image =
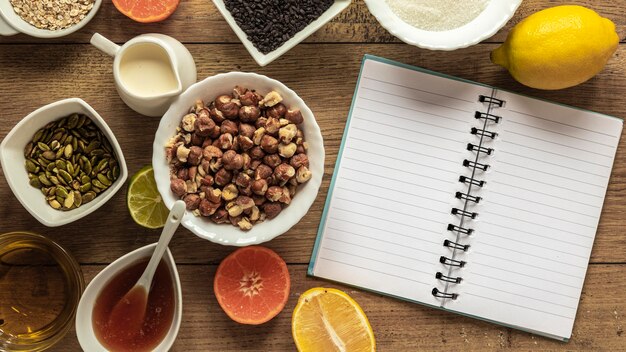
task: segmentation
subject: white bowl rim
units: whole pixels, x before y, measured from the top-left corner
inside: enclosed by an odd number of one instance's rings
[[[381,26],[399,39],[408,44],[431,50],[443,50],[445,51],[465,48],[478,43],[492,36],[510,20],[523,0],[490,0],[486,8],[474,19],[463,26],[446,31],[429,31],[416,28],[405,22],[392,12],[385,0],[364,0],[370,12],[377,19]],[[468,29],[472,29],[479,24],[485,23],[484,30],[481,34],[474,37],[468,37],[469,34]],[[441,38],[436,38],[443,34],[452,39],[448,42],[440,42]],[[485,21],[488,16],[493,16],[493,21]]]
[[[56,30],[49,30],[37,28],[24,20],[14,12],[13,7],[9,0],[0,0],[0,21],[4,21],[8,25],[20,33],[22,33],[39,38],[56,38],[65,36],[73,33],[79,30],[89,23],[98,11],[102,3],[102,0],[94,0],[94,6],[82,20],[76,24],[64,29]]]
[[[41,223],[49,227],[55,227],[67,224],[80,219],[90,214],[98,209],[114,196],[123,186],[128,176],[128,172],[124,156],[121,148],[114,134],[106,122],[93,107],[80,98],[68,98],[48,104],[37,109],[26,116],[19,121],[4,138],[0,144],[0,164],[4,173],[5,178],[10,188],[14,195],[26,210]],[[37,211],[27,200],[23,198],[16,180],[13,177],[9,167],[9,162],[6,158],[4,151],[14,135],[20,132],[23,126],[32,118],[52,108],[67,104],[79,104],[92,115],[89,117],[97,121],[101,126],[101,130],[108,139],[116,154],[120,170],[120,174],[118,178],[106,192],[108,193],[99,195],[91,202],[98,202],[90,207],[81,207],[65,212],[68,216],[62,217],[57,221],[47,218]]]
[[[318,150],[318,156],[315,161],[310,158],[310,169],[313,174],[312,178],[300,188],[291,204],[287,207],[274,219],[265,221],[256,225],[249,231],[243,231],[229,224],[216,224],[207,219],[195,216],[187,211],[181,223],[185,227],[201,238],[224,245],[237,246],[245,246],[263,243],[269,241],[286,232],[295,225],[305,216],[317,197],[323,176],[325,155],[321,131],[311,110],[297,93],[279,81],[260,74],[245,72],[227,72],[209,77],[191,86],[174,101],[162,119],[155,135],[152,163],[157,187],[167,208],[171,208],[173,204],[178,198],[171,193],[170,186],[170,170],[165,157],[165,144],[173,135],[166,130],[169,119],[175,119],[177,127],[185,111],[186,112],[196,99],[214,99],[196,91],[202,91],[203,86],[213,84],[220,85],[220,81],[226,77],[234,77],[241,82],[248,80],[261,80],[272,86],[277,90],[290,94],[294,101],[291,105],[296,106],[300,109],[305,119],[303,130],[309,144],[308,156],[311,157],[311,150]],[[193,221],[202,221],[202,226],[195,225]],[[291,217],[285,217],[286,210],[290,210]],[[265,233],[261,230],[270,230]],[[229,86],[228,90],[234,88]]]
[[[108,280],[102,284],[101,288],[112,278],[115,273],[140,259],[148,258],[152,255],[153,249],[158,243],[152,243],[134,250],[120,257],[108,265],[95,276],[87,286],[79,302],[76,314],[75,328],[77,337],[82,349],[86,351],[91,351],[95,347],[91,345],[82,346],[88,342],[84,340],[88,338],[92,341],[97,341],[98,346],[102,348],[102,352],[107,351],[96,338],[92,328],[91,319],[89,319],[87,325],[81,323],[79,317],[86,314],[91,318],[93,309],[93,304],[87,307],[83,297],[87,296],[93,288],[92,283],[101,280],[102,276],[108,275]],[[173,319],[172,324],[168,333],[154,351],[168,351],[175,341],[179,331],[182,320],[183,298],[179,274],[172,253],[167,247],[164,256],[168,264],[174,285],[176,306]],[[98,292],[94,294],[94,303],[97,296]]]

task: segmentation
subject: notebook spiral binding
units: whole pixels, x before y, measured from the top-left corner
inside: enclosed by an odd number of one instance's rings
[[[493,107],[503,107],[506,102],[489,96],[480,95],[478,100],[483,103],[488,104],[487,112],[476,111],[474,117],[483,120],[483,128],[472,127],[470,133],[480,138],[479,144],[471,143],[467,143],[467,150],[476,152],[476,157],[474,161],[465,159],[462,165],[470,170],[470,176],[461,175],[458,181],[468,185],[468,192],[455,192],[455,198],[466,201],[463,209],[453,207],[450,214],[461,216],[460,225],[448,224],[447,230],[458,235],[470,236],[474,230],[466,226],[464,222],[465,218],[475,219],[478,215],[478,213],[466,210],[467,205],[471,203],[478,204],[483,198],[471,194],[472,187],[483,187],[486,182],[475,178],[477,171],[487,171],[491,165],[477,162],[481,153],[487,155],[492,155],[495,149],[486,147],[482,145],[485,138],[495,139],[499,135],[495,132],[487,130],[488,123],[500,123],[501,117],[491,113]],[[460,284],[463,277],[458,277],[450,276],[438,271],[435,276],[438,280],[446,283],[446,292],[442,291],[435,287],[432,290],[432,295],[438,298],[449,299],[457,299],[460,294],[447,292],[447,284]],[[471,245],[457,242],[447,239],[443,240],[443,246],[451,249],[455,251],[467,252]],[[458,260],[453,257],[441,256],[438,262],[451,268],[455,267],[460,268],[464,267],[466,262],[462,260]]]

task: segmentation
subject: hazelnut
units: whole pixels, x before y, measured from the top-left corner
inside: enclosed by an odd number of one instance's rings
[[[292,185],[290,181],[290,184],[288,186],[289,195],[293,198],[295,196],[297,189],[297,185],[293,184]]]
[[[267,219],[272,219],[279,215],[279,214],[282,210],[282,205],[279,203],[265,203],[262,207],[264,212],[265,212]]]
[[[187,180],[185,181],[187,192],[188,193],[196,193],[198,188],[197,183],[196,185],[195,180]]]
[[[181,124],[182,125],[182,129],[187,132],[193,132],[194,130],[194,126],[197,116],[195,113],[190,113],[184,116],[183,116]]]
[[[266,132],[265,128],[263,127],[259,127],[253,134],[253,135],[252,139],[255,145],[260,145],[264,136]]]
[[[244,209],[233,201],[226,204],[226,207],[225,207],[228,212],[229,216],[234,217],[236,217],[242,214]]]
[[[232,101],[231,102],[224,104],[220,109],[218,106],[218,110],[222,112],[223,116],[228,119],[232,119],[236,118],[239,114],[239,109],[240,111],[239,105]]]
[[[237,85],[233,90],[233,96],[237,99],[241,99],[241,95],[242,96],[248,92],[248,89]]]
[[[304,166],[309,167],[309,161],[307,155],[303,153],[301,153],[293,156],[290,160],[290,165],[297,169],[301,166]]]
[[[220,168],[215,175],[214,180],[215,184],[216,184],[220,186],[224,186],[229,183],[231,182],[233,176],[232,173],[224,168]]]
[[[253,225],[247,217],[243,217],[237,224],[241,230],[246,231],[251,230]]]
[[[196,134],[202,137],[206,137],[210,135],[216,125],[215,123],[208,115],[202,114],[195,121],[194,128],[195,134]]]
[[[238,185],[238,190],[240,195],[245,196],[249,196],[249,197],[253,195],[253,194],[251,190],[251,186],[250,185],[247,187],[239,187]]]
[[[190,211],[192,211],[196,209],[198,209],[200,202],[200,197],[196,194],[188,194],[183,199],[186,205],[186,209]]]
[[[239,110],[238,115],[239,117],[242,122],[254,122],[261,114],[261,110],[256,106],[244,106]]]
[[[259,206],[254,205],[249,211],[250,211],[249,218],[251,221],[255,221],[259,220],[260,216],[260,211],[258,207]]]
[[[217,224],[221,224],[225,223],[229,221],[228,214],[228,213],[225,209],[221,208],[222,209],[218,209],[211,217],[211,220]]]
[[[184,180],[175,178],[171,180],[171,182],[170,187],[172,191],[176,196],[181,197],[186,193],[187,193],[187,188],[186,183]]]
[[[236,204],[240,206],[244,211],[250,209],[254,206],[254,202],[253,199],[247,196],[238,196],[236,199]]]
[[[250,169],[251,161],[251,157],[247,154],[243,153],[245,154],[242,154],[243,164],[243,170],[245,171]]]
[[[252,181],[250,176],[244,173],[240,173],[236,176],[235,181],[235,183],[237,186],[245,188],[250,186],[250,185]]]
[[[294,110],[289,109],[285,114],[284,118],[288,120],[292,123],[295,124],[299,124],[303,122],[304,120],[300,110],[298,109],[292,109]]]
[[[234,226],[238,226],[238,223],[242,220],[243,216],[240,215],[236,217],[229,216],[228,219],[228,221]]]
[[[278,140],[275,138],[269,135],[264,135],[261,140],[261,144],[260,145],[264,152],[272,154],[276,153],[278,149]]]
[[[189,179],[189,169],[185,167],[183,167],[177,170],[176,175],[177,178],[185,181]]]
[[[263,196],[257,195],[253,195],[252,197],[256,206],[260,206],[264,204],[267,200],[263,194]]]
[[[220,95],[215,99],[214,104],[217,109],[222,110],[223,106],[231,102],[232,98],[230,95]]]
[[[287,109],[285,105],[281,103],[279,103],[271,107],[266,110],[266,116],[279,119],[284,117],[285,113],[286,113]]]
[[[295,154],[297,147],[295,143],[283,144],[281,143],[278,148],[279,155],[282,157],[286,158],[290,158]]]
[[[306,153],[306,148],[304,148],[304,145],[298,145],[297,150],[296,148],[296,153],[298,154],[302,154]]]
[[[250,138],[243,136],[240,135],[236,137],[236,141],[238,145],[241,150],[246,151],[254,147],[254,143],[253,142]]]
[[[211,108],[213,109],[209,110],[210,117],[212,118],[215,123],[219,124],[226,120],[226,118],[223,113],[216,108]]]
[[[272,186],[270,187],[269,187],[265,195],[268,200],[272,202],[274,202],[279,201],[279,200],[283,195],[283,188],[278,186]]]
[[[249,124],[243,123],[242,122],[239,126],[239,135],[242,136],[247,137],[251,139],[253,138],[255,130],[256,130],[255,127]]]
[[[262,164],[262,161],[260,160],[252,160],[250,166],[250,170],[255,170],[259,167],[258,166]],[[254,176],[254,173],[253,174]]]
[[[198,208],[201,215],[207,217],[212,215],[216,213],[217,210],[221,207],[221,203],[214,203],[206,199],[202,199],[199,204]]]
[[[296,137],[296,136],[298,129],[296,125],[294,124],[288,124],[285,126],[280,128],[279,131],[279,140],[283,143],[287,144],[291,142],[294,137]]]
[[[265,152],[258,146],[253,146],[248,153],[251,158],[255,160],[257,160],[261,159],[265,156]]]
[[[229,170],[238,170],[242,168],[243,166],[243,159],[241,155],[236,153],[234,150],[228,150],[223,154],[222,161],[224,169]]]
[[[222,149],[226,150],[231,148],[233,144],[233,137],[230,133],[227,133],[220,135],[217,141],[218,147]]]
[[[194,181],[196,181],[195,180],[197,173],[197,166],[193,166],[189,168],[188,173],[188,179]]]
[[[267,118],[263,116],[262,116],[258,118],[255,123],[255,128],[259,129],[257,128],[265,127],[267,120]]]
[[[288,187],[283,187],[282,194],[280,198],[279,197],[279,202],[289,205],[291,201],[291,195],[289,190]]]
[[[187,162],[192,165],[199,165],[203,154],[203,149],[197,146],[192,146],[189,148],[189,152],[187,158]]]
[[[259,102],[258,96],[253,92],[252,91],[248,91],[243,94],[239,96],[240,101],[243,106],[257,106]]]
[[[312,174],[306,166],[300,166],[297,171],[296,175],[296,179],[298,183],[304,183],[310,180],[312,176]]]
[[[223,152],[217,147],[211,145],[204,148],[202,153],[205,160],[210,160],[214,158],[220,158],[223,156]]]
[[[234,199],[239,195],[237,187],[233,184],[232,183],[225,186],[222,191],[222,198],[226,201],[230,201]]]
[[[201,173],[208,174],[212,171],[210,168],[210,162],[208,159],[203,159],[201,162],[200,166],[199,164],[199,172]]]
[[[262,106],[269,107],[271,107],[279,103],[283,100],[282,96],[277,92],[276,91],[272,91],[265,95],[265,97],[258,103]]]
[[[205,140],[204,137],[201,136],[196,133],[192,133],[191,138],[191,144],[195,146],[202,146]]]
[[[204,104],[202,100],[199,99],[195,101],[194,105],[190,110],[190,112],[194,112],[197,113],[202,109],[204,108]]]
[[[221,199],[221,190],[218,188],[207,187],[205,190],[206,196],[207,199],[211,202],[215,203],[219,203]]]
[[[274,174],[273,174],[276,180],[282,185],[284,185],[288,180],[294,176],[295,176],[295,170],[291,165],[285,163],[278,165],[274,170]]]
[[[176,152],[177,159],[182,162],[187,162],[187,158],[190,152],[190,150],[183,145],[179,145]]]
[[[229,134],[233,135],[233,136],[237,134],[238,130],[238,126],[236,122],[231,120],[227,120],[223,122],[222,123],[220,129],[221,134],[229,133]]]
[[[210,170],[215,173],[220,169],[222,168],[222,159],[220,158],[216,158],[218,159],[214,159],[210,160],[209,165]]]
[[[257,179],[259,180],[254,180],[251,185],[251,189],[254,194],[259,195],[263,195],[267,192],[268,186],[266,179]]]
[[[275,168],[282,163],[282,160],[278,154],[269,154],[271,155],[267,155],[263,158],[263,162],[267,165],[272,168]]]
[[[205,175],[205,176],[201,178],[200,183],[201,186],[212,186],[214,182],[214,180],[213,176],[209,175]]]
[[[209,137],[215,139],[219,137],[220,137],[221,133],[220,132],[220,126],[216,125],[213,129],[209,135]]]
[[[276,135],[281,127],[280,122],[278,119],[274,118],[268,118],[268,119],[264,127],[267,133],[272,135]]]
[[[203,149],[207,147],[208,146],[212,145],[213,141],[211,138],[205,138],[201,146]]]
[[[260,164],[256,169],[255,172],[255,180],[264,179],[271,177],[273,172],[272,168],[264,164]]]

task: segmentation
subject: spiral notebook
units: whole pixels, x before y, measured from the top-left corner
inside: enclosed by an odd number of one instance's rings
[[[578,304],[622,127],[622,119],[528,97],[372,56],[365,56],[309,268],[309,274],[515,328],[567,341],[571,335]]]

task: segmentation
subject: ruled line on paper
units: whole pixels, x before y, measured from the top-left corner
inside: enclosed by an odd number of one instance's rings
[[[503,182],[499,180],[497,183],[498,185],[502,185],[523,190],[548,196],[571,202],[596,208],[598,208],[598,206],[574,200],[570,198],[566,198],[564,197],[558,196],[540,191],[526,188],[518,186],[519,185],[513,185]]]
[[[548,293],[574,299],[578,299],[580,298],[576,296],[572,296],[561,293],[563,292],[558,292],[547,290],[543,287],[537,287],[525,284],[523,284],[519,282],[511,281],[491,276],[473,272],[472,275],[483,277],[501,282],[505,282],[511,284],[528,288],[533,289],[541,290]]]
[[[338,253],[367,260],[392,266],[425,274],[430,275],[434,274],[433,273],[422,270],[417,269],[419,268],[413,267],[409,267],[388,262],[375,259],[369,257],[356,254],[342,251],[324,246],[325,247],[322,247],[324,250]]]
[[[528,210],[523,208],[515,207],[511,205],[502,204],[494,201],[490,199],[489,204],[494,204],[508,209],[512,209],[521,211],[529,213],[535,215],[546,217],[556,220],[562,221],[568,223],[594,229],[597,227],[595,226],[580,223],[550,215],[546,215],[545,213],[541,213]],[[583,237],[591,238],[592,237],[584,236]]]
[[[472,261],[472,265],[478,265],[490,268],[491,269],[498,270],[504,272],[508,274],[515,274],[535,279],[542,281],[553,283],[559,285],[568,287],[576,289],[580,289],[580,287],[560,282],[553,279],[547,279],[540,277],[535,276],[524,273],[509,269],[503,269],[499,267],[493,266],[476,261]]]
[[[442,118],[444,118],[455,121],[464,123],[468,122],[466,120],[449,117],[442,115],[437,115],[421,110],[404,106],[395,106],[396,108],[406,110],[422,113],[428,114]],[[370,101],[387,105],[389,105],[388,102],[383,101],[379,101],[374,99],[369,98],[359,95],[358,98],[363,100]],[[469,113],[469,111],[463,111],[463,113]]]
[[[570,212],[579,215],[589,217],[597,220],[597,216],[593,215],[586,214],[581,212],[574,211],[572,210],[545,203],[534,200],[532,200],[522,197],[516,195],[514,196],[506,193],[490,190],[489,194],[493,194],[506,197],[509,198],[513,198],[513,199],[526,201],[531,203],[545,206],[560,210]]]
[[[386,95],[417,102],[431,105],[448,109],[455,110],[466,113],[470,113],[473,111],[459,108],[448,105],[443,105],[428,101],[422,100],[416,98],[408,97],[375,89],[367,87],[362,86],[361,89],[373,91],[377,93]],[[389,106],[389,102],[380,102],[385,103]],[[363,98],[363,95],[359,95],[360,98]]]
[[[441,192],[447,194],[448,194],[448,191],[432,187],[416,184],[411,183],[407,183],[406,180],[397,179],[389,176],[381,176],[378,174],[365,171],[348,167],[346,166],[342,166],[342,170],[343,169],[354,171],[359,173],[373,176],[384,179],[385,180],[392,180],[404,183],[405,184],[418,187],[432,190]]]
[[[414,151],[401,148],[392,146],[385,144],[372,141],[357,137],[353,136],[352,135],[351,139],[361,141],[367,143],[376,145],[390,148],[396,150],[398,150],[413,154],[418,155],[429,157],[438,160],[446,161],[456,163],[454,164],[458,163],[458,160],[447,159],[439,157],[437,157],[427,154],[416,152]],[[355,147],[347,146],[345,148],[353,148]],[[456,154],[459,151],[455,151]]]
[[[456,149],[452,149],[427,143],[417,142],[413,140],[392,135],[383,133],[379,131],[373,131],[360,127],[353,126],[351,129],[356,130],[367,132],[375,135],[376,136],[383,136],[393,138],[394,140],[398,140],[411,143],[430,147],[442,150],[450,151],[451,152],[458,153],[462,150]],[[458,144],[463,143],[459,141]]]
[[[365,227],[383,232],[391,233],[392,234],[402,236],[408,238],[412,240],[417,240],[429,243],[438,245],[442,242],[438,241],[429,241],[425,239],[418,237],[411,236],[404,233],[395,232],[388,229],[383,229],[369,225],[364,225],[363,223],[359,223],[343,219],[338,218],[330,215],[329,219],[336,221],[345,222],[351,224]],[[414,228],[423,231],[433,233],[437,235],[441,235],[442,233],[431,230],[411,225],[401,224],[404,226]],[[367,215],[368,217],[396,224],[395,222],[385,219],[371,216]],[[337,210],[347,211],[346,210],[339,208],[334,208]]]
[[[604,196],[581,191],[577,189],[574,189],[556,185],[549,183],[530,178],[525,177],[514,174],[504,172],[504,171],[499,170],[497,173],[515,177],[526,180],[557,188],[563,189],[569,191],[594,197],[599,198],[604,198]]]
[[[582,245],[578,243],[568,241],[538,234],[526,231],[521,230],[516,228],[509,227],[502,225],[484,221],[481,222],[483,223],[503,228],[510,230],[516,231],[530,235],[556,241],[559,242],[567,243],[567,244],[587,249],[589,247],[586,245]]]
[[[459,141],[458,139],[448,138],[450,137],[427,133],[412,129],[410,129],[405,126],[401,127],[397,125],[385,123],[383,122],[370,120],[356,115],[352,115],[358,119],[352,121],[366,121],[372,124],[374,124],[404,131],[408,131],[423,136],[427,136],[431,137],[450,141],[458,143]]]
[[[500,289],[471,282],[468,282],[467,285],[470,286],[474,286],[478,287],[485,288],[491,291],[491,290],[509,294],[520,297],[540,302],[547,303],[554,306],[558,306],[569,309],[573,310],[577,310],[577,306],[571,306],[557,303],[550,301],[537,298],[521,294]]]
[[[608,155],[601,153],[590,151],[586,149],[574,147],[570,145],[555,142],[544,139],[537,137],[531,136],[518,132],[517,132],[510,130],[504,129],[505,132],[513,134],[540,141],[573,149],[590,153],[600,156],[612,159],[613,157],[610,155]]]
[[[500,217],[505,218],[516,221],[518,221],[550,229],[578,236],[589,239],[593,239],[595,237],[593,236],[589,236],[582,234],[562,229],[562,228],[553,227],[545,225],[530,221],[524,220],[499,213],[494,212],[490,211],[491,212],[484,212],[483,210],[483,214],[491,214],[496,215]]]
[[[388,276],[406,280],[425,285],[430,286],[434,285],[431,283],[426,283],[422,281],[417,280],[398,275],[396,275],[381,271],[356,265],[333,259],[328,258],[320,255],[320,259],[345,265],[376,273],[381,274]]]
[[[613,148],[614,146],[610,144],[607,144],[595,141],[588,139],[586,139],[568,134],[559,132],[552,130],[542,128],[528,124],[522,123],[509,118],[508,120],[507,118],[507,123],[512,123],[525,126],[531,128],[551,133],[565,136],[592,143],[609,147]]]
[[[537,116],[519,111],[511,109],[508,110],[522,115],[523,115],[538,119],[547,121],[566,126],[591,132],[614,138],[619,138],[619,135],[617,136],[610,134],[593,130],[561,122],[542,117]]]
[[[596,176],[607,178],[607,175],[598,174],[594,173],[578,168],[571,167],[556,163],[552,162],[548,162],[540,159],[532,158],[526,155],[517,154],[509,151],[503,150],[498,150],[498,152],[515,156],[539,162],[546,164],[560,167],[565,168],[571,170],[577,171],[591,175]]]
[[[526,170],[528,170],[538,172],[543,174],[561,178],[564,179],[581,183],[591,186],[592,186],[604,189],[604,186],[595,184],[595,183],[590,182],[582,181],[578,179],[567,177],[560,175],[546,172],[546,171],[534,169],[526,166],[522,166],[512,163],[506,162],[498,159],[497,163],[513,166]],[[602,177],[605,178],[607,177]]]
[[[435,93],[431,91],[422,90],[420,89],[396,83],[378,79],[371,77],[366,76],[362,76],[361,78],[375,81],[387,84],[401,87],[426,93],[430,94],[449,98],[466,102],[470,103],[474,103],[476,102],[464,99],[458,97],[450,96],[438,93]]]
[[[453,172],[448,169],[445,169],[430,165],[420,163],[403,158],[394,157],[390,155],[378,153],[350,146],[346,146],[345,149],[348,150],[352,150],[372,155],[379,156],[386,159],[389,159],[401,162],[420,166],[424,166],[441,171],[448,172]],[[437,160],[447,161],[456,165],[461,164],[454,161],[450,161],[442,159]],[[430,156],[433,158],[435,157]]]
[[[453,128],[431,123],[424,122],[419,120],[413,119],[398,115],[367,108],[363,107],[354,107],[357,109],[375,113],[378,114],[392,117],[396,118],[410,122],[417,123],[428,126],[444,129],[461,133],[466,133],[467,131],[460,129]],[[441,117],[448,119],[448,117],[438,115],[430,113],[425,112],[423,113],[430,116]],[[366,119],[359,115],[359,119],[361,119],[372,122],[372,120]],[[456,121],[458,120],[453,120]]]
[[[571,253],[572,252],[558,250],[550,247],[549,248],[538,245],[534,243],[523,241],[520,240],[493,234],[480,230],[480,236],[485,236],[497,238],[509,241],[515,242],[542,249],[560,253],[568,255],[573,256],[587,260],[587,256]],[[568,244],[572,244],[568,242],[564,242]],[[585,248],[587,246],[579,246]],[[559,241],[555,240],[553,241]]]
[[[413,218],[417,218],[422,220],[440,224],[440,221],[418,216],[417,215],[408,213],[402,212],[398,210],[382,209],[378,206],[373,205],[341,197],[337,196],[334,198],[338,199],[351,203],[352,203],[368,207],[377,209],[378,211],[382,211],[393,212],[394,214],[408,216]],[[440,212],[438,213],[446,214],[448,214],[444,212]],[[436,213],[437,211],[432,210]]]
[[[361,159],[345,156],[342,158],[345,159],[352,160],[357,162],[379,167],[405,173],[410,174],[414,176],[419,176],[427,178],[432,178],[432,176],[416,172],[410,171],[400,168],[392,167],[388,165],[383,165],[369,161],[366,161]],[[456,175],[457,173],[448,170],[444,172],[452,174]],[[422,166],[427,166],[422,164],[414,163],[415,164]],[[438,170],[443,171],[443,168]]]
[[[391,241],[387,238],[384,240],[380,239],[380,237],[367,236],[363,234],[356,233],[351,231],[341,229],[330,226],[328,226],[328,229],[335,231],[341,232],[355,236],[361,237],[373,240],[380,242],[386,243],[405,248],[409,248],[413,250],[419,251],[430,254],[437,255],[441,254],[437,252],[432,252],[418,247],[410,246],[407,242],[399,243]],[[382,234],[390,233],[393,234],[391,231],[382,230]],[[406,236],[412,239],[415,237]]]
[[[570,277],[576,279],[584,279],[584,276],[582,277],[557,271],[536,265],[530,264],[525,262],[517,261],[507,258],[500,257],[495,255],[480,251],[474,251],[473,253],[479,254],[484,256],[493,258],[505,261],[540,270],[546,271],[551,273],[565,276]]]
[[[401,201],[397,199],[388,198],[377,195],[356,190],[348,189],[341,186],[337,186],[336,188],[355,193],[374,197],[378,199],[386,200],[391,201],[395,203],[402,204],[409,206],[423,209],[437,213],[442,214],[448,214],[447,212],[436,210],[411,203]],[[337,197],[337,199],[340,199],[348,201],[349,200],[345,198]],[[364,204],[363,202],[358,204]]]
[[[450,203],[449,201],[444,201],[440,199],[437,199],[424,196],[424,195],[408,192],[405,190],[399,190],[383,186],[376,184],[368,183],[364,183],[361,181],[355,179],[349,178],[345,176],[342,176],[338,179],[351,181],[357,183],[361,185],[367,185],[367,187],[373,187],[381,189],[388,191],[391,191],[404,194],[405,195],[410,195],[437,202],[446,204],[446,205]]]
[[[541,152],[558,156],[573,160],[595,165],[606,168],[611,168],[610,164],[609,166],[602,164],[589,161],[582,159],[575,158],[564,154],[554,152],[546,151],[545,149],[541,149],[528,146],[529,145],[520,144],[508,141],[503,141],[500,143],[505,144],[509,144],[519,146],[521,147],[530,149]]]
[[[411,260],[426,263],[431,265],[435,262],[425,260],[412,256],[408,256],[399,254],[395,252],[387,251],[380,248],[374,248],[360,244],[347,241],[339,239],[330,236],[326,239],[333,241],[338,242],[357,247],[364,249],[376,251],[378,253],[384,253],[393,256],[397,257]],[[388,241],[384,243],[389,244]],[[428,272],[423,272],[426,273]]]
[[[491,243],[488,243],[482,242],[481,245],[486,246],[493,247],[525,255],[552,262],[583,269],[585,269],[588,267],[586,265],[584,266],[577,265],[569,262],[561,261],[550,258],[545,257],[520,251],[509,248],[511,247],[502,246],[498,246]],[[541,247],[542,249],[545,247]]]
[[[494,298],[481,296],[473,293],[465,292],[464,294],[480,298],[498,302],[501,303],[526,309],[536,311],[542,313],[560,317],[568,319],[574,319],[574,317],[572,316],[567,316],[542,310],[510,302],[496,299]]]

